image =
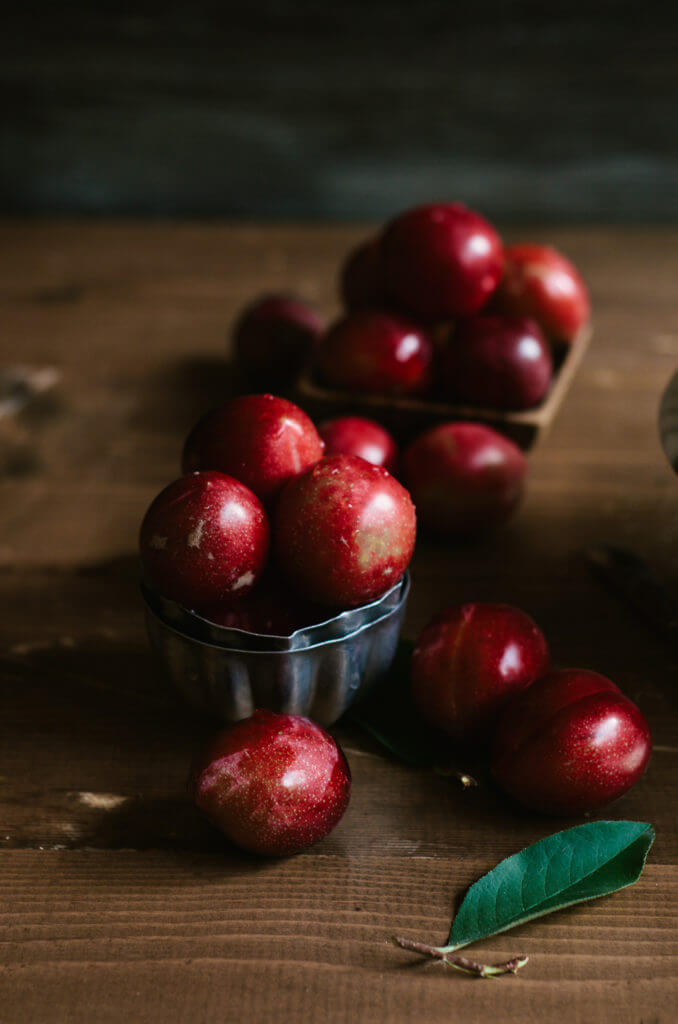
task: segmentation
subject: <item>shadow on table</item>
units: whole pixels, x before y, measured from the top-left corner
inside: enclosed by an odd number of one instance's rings
[[[132,421],[133,426],[147,429],[176,432],[177,428],[185,432],[206,412],[228,399],[251,389],[243,379],[235,364],[227,359],[213,356],[203,355],[180,359],[153,376],[143,378],[143,389]]]
[[[178,360],[154,375],[143,379],[143,387],[132,422],[133,426],[148,430],[186,433],[198,419],[210,410],[231,398],[246,394],[270,392],[294,400],[294,383],[260,375],[255,377],[244,372],[233,360],[212,355],[196,355]]]
[[[185,797],[130,797],[118,808],[99,812],[89,830],[77,844],[81,846],[109,849],[133,849],[137,850],[156,849],[187,850],[228,854],[241,857],[194,807],[187,792]]]

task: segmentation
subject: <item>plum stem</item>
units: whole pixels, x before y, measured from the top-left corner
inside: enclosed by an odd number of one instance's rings
[[[502,963],[493,965],[483,964],[463,956],[459,955],[444,947],[435,947],[402,937],[394,937],[394,941],[399,947],[439,961],[465,973],[482,978],[495,977],[507,974],[516,974],[528,961],[528,957],[524,955],[516,956]]]

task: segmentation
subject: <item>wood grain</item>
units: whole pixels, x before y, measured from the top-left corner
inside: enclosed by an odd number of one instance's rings
[[[555,663],[593,667],[613,677],[648,714],[657,746],[646,778],[607,814],[652,821],[658,838],[641,882],[621,894],[563,912],[477,946],[488,960],[525,951],[532,959],[520,976],[486,983],[422,965],[389,942],[395,932],[430,941],[444,939],[455,902],[466,886],[501,858],[567,822],[536,817],[509,806],[487,783],[465,792],[454,781],[411,770],[388,759],[355,729],[339,728],[355,780],[349,813],[331,836],[306,854],[283,862],[254,861],[229,848],[193,810],[184,791],[187,763],[210,724],[187,715],[165,688],[147,649],[136,583],[135,535],[146,502],[178,469],[178,444],[195,415],[237,385],[225,357],[227,326],[241,303],[262,289],[295,288],[333,312],[335,265],[360,228],[40,223],[3,224],[0,293],[3,322],[1,365],[56,366],[62,379],[48,406],[21,414],[17,427],[33,458],[17,469],[0,460],[0,673],[0,1021],[333,1021],[552,1021],[674,1021],[678,994],[678,826],[676,822],[678,713],[672,687],[678,656],[593,578],[581,550],[600,541],[628,546],[647,559],[678,595],[678,484],[660,451],[655,422],[659,393],[678,362],[675,232],[602,228],[549,232],[580,263],[594,290],[595,340],[549,436],[531,458],[531,484],[525,505],[509,528],[477,546],[444,547],[423,541],[417,547],[406,630],[412,636],[445,601],[500,598],[527,608],[549,635]]]

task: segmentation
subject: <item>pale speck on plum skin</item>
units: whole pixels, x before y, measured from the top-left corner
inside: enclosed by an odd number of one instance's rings
[[[200,519],[194,529],[187,535],[187,547],[196,549],[200,548],[205,523],[204,519]]]
[[[254,575],[251,571],[243,574],[235,583],[232,588],[233,593],[234,592],[244,587],[249,586],[253,584],[255,579]]]
[[[167,545],[167,537],[163,537],[159,535],[155,534],[151,538],[149,542],[149,547],[155,550],[165,550]]]

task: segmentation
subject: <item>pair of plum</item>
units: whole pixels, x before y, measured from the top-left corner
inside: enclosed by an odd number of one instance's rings
[[[414,501],[419,523],[432,535],[453,537],[481,533],[500,525],[511,516],[523,495],[528,469],[526,458],[514,442],[483,424],[461,421],[444,423],[423,433],[406,447],[400,459],[395,441],[381,425],[361,417],[340,417],[321,426],[320,431],[330,452],[349,452],[378,463],[401,476]]]
[[[551,350],[536,322],[528,318],[492,314],[477,316],[435,332],[443,350],[438,354],[430,331],[399,315],[375,309],[352,312],[330,328],[318,347],[316,360],[319,376],[327,386],[350,393],[370,393],[414,397],[436,394],[440,398],[496,410],[515,411],[533,408],[543,399],[551,384],[553,369]]]
[[[484,532],[500,525],[511,516],[523,494],[528,468],[524,455],[514,442],[485,425],[468,422],[449,422],[426,431],[406,447],[401,460],[395,441],[380,424],[362,417],[346,416],[325,423],[319,428],[328,452],[354,454],[402,476],[415,504],[418,521],[430,534],[453,537]]]
[[[459,204],[431,204],[404,212],[387,224],[381,235],[352,251],[342,269],[339,291],[348,314],[325,333],[319,316],[294,299],[271,297],[246,310],[235,331],[236,352],[249,369],[270,371],[294,363],[314,344],[317,370],[326,384],[347,391],[419,396],[431,391],[434,375],[442,396],[471,404],[506,410],[527,409],[539,403],[549,389],[553,369],[550,339],[570,342],[591,314],[587,290],[575,267],[553,247],[524,243],[504,248],[495,229],[483,217]]]
[[[632,787],[644,771],[652,749],[649,727],[638,707],[610,680],[597,672],[579,669],[551,670],[547,639],[533,620],[520,609],[504,604],[472,603],[448,608],[430,622],[420,636],[413,653],[411,671],[413,698],[424,720],[459,744],[490,751],[492,774],[499,785],[519,802],[544,813],[570,815],[588,813],[614,800]]]
[[[473,603],[446,609],[424,629],[414,650],[411,669],[413,698],[424,719],[436,730],[467,746],[491,747],[491,769],[496,782],[513,798],[533,809],[550,814],[577,815],[596,810],[625,793],[643,774],[651,752],[651,734],[642,713],[609,679],[593,671],[570,669],[550,672],[547,640],[532,619],[519,609],[503,604]],[[280,855],[298,852],[327,835],[341,818],[350,800],[350,769],[336,741],[318,726],[302,717],[257,711],[252,717],[222,732],[207,745],[195,762],[190,784],[196,804],[230,839],[246,849],[262,854]]]

